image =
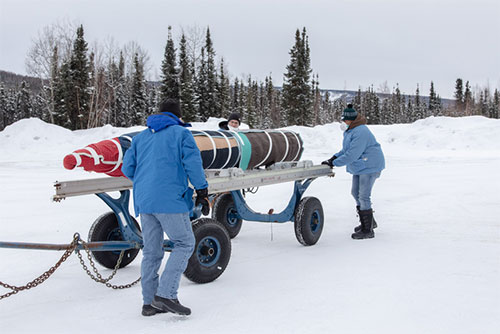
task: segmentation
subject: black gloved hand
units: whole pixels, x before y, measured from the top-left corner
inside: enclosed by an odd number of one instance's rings
[[[204,216],[208,215],[210,211],[210,206],[208,198],[208,190],[209,189],[206,188],[197,190],[196,191],[197,196],[196,197],[195,206],[202,205],[202,209],[201,211]]]
[[[327,165],[331,167],[334,167],[333,162],[337,157],[335,155],[329,159],[322,162],[321,164],[323,165]]]

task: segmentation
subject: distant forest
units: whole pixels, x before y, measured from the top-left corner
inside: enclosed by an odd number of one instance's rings
[[[429,94],[423,97],[418,84],[413,94],[403,94],[397,85],[390,90],[387,85],[376,92],[372,86],[356,92],[335,91],[320,89],[319,73],[313,73],[310,62],[310,50],[306,28],[296,30],[294,43],[289,52],[290,61],[284,70],[284,82],[282,87],[276,87],[270,74],[261,82],[250,77],[230,79],[222,56],[217,59],[209,27],[205,30],[195,27],[183,30],[176,44],[169,26],[159,82],[146,81],[146,75],[150,70],[148,53],[133,41],[120,48],[111,40],[89,47],[84,35],[84,27],[65,23],[45,27],[34,40],[26,59],[28,77],[0,70],[0,130],[20,119],[33,117],[74,130],[91,128],[109,124],[120,127],[144,125],[147,117],[156,112],[160,101],[167,97],[179,99],[185,121],[205,121],[210,117],[226,117],[232,112],[240,112],[243,121],[252,128],[267,129],[293,125],[312,126],[338,121],[342,110],[350,103],[367,118],[369,124],[383,124],[406,123],[431,116],[460,116],[479,115],[499,119],[500,95],[498,89],[471,87],[468,81],[456,79],[454,100],[442,100],[430,80]]]

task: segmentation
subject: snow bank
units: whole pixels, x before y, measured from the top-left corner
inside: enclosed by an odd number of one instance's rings
[[[386,152],[399,155],[411,155],[421,151],[433,151],[442,154],[444,150],[448,153],[455,151],[469,152],[478,151],[494,151],[500,149],[500,120],[478,116],[457,118],[443,117],[432,117],[409,124],[379,125],[368,125]],[[46,123],[36,118],[21,120],[5,128],[0,134],[0,161],[27,160],[42,156],[58,159],[64,154],[94,142],[131,132],[143,130],[145,127],[118,128],[107,125],[102,127],[86,130],[71,131],[55,125]],[[342,144],[342,133],[337,122],[313,127],[291,126],[286,129],[299,132],[304,142],[304,159],[313,155],[323,155],[328,156],[339,150]],[[217,130],[221,118],[211,118],[206,122],[192,122],[194,129]],[[242,128],[248,128],[247,124],[242,124]]]

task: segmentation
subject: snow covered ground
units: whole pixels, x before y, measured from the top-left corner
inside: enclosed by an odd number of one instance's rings
[[[181,301],[192,308],[193,314],[186,318],[167,314],[147,318],[140,315],[142,300],[139,286],[124,290],[111,290],[90,280],[82,270],[76,256],[72,256],[42,285],[0,301],[0,332],[5,333],[85,333],[417,333],[499,333],[500,322],[500,121],[479,117],[422,119],[410,125],[370,126],[386,153],[387,168],[375,185],[372,198],[378,225],[375,240],[354,241],[349,236],[356,223],[354,203],[350,195],[350,177],[343,168],[337,168],[335,177],[315,180],[305,194],[322,200],[326,222],[321,239],[316,246],[304,247],[295,240],[292,223],[280,224],[244,223],[241,233],[232,241],[233,250],[229,265],[220,279],[205,285],[194,284],[183,278],[179,294]],[[74,132],[33,119],[19,121],[0,132],[0,241],[69,243],[74,232],[80,232],[85,239],[93,220],[110,209],[95,196],[73,197],[59,203],[51,202],[54,181],[98,177],[82,171],[67,171],[62,166],[63,155],[90,143],[140,129],[106,127]],[[23,285],[52,266],[63,253],[50,251],[0,249],[0,281],[15,285]],[[319,163],[340,149],[342,136],[337,123],[312,128],[290,127],[302,135],[305,148],[303,158]],[[282,209],[291,195],[292,183],[263,187],[248,200],[255,210]],[[129,283],[139,276],[140,254],[132,264],[118,272],[115,284]],[[212,119],[203,124],[195,124],[195,128],[214,129],[218,120]]]

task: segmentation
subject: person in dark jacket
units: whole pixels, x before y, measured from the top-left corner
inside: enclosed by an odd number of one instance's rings
[[[219,128],[222,130],[227,130],[238,131],[241,124],[240,114],[238,113],[231,113],[227,121],[223,121],[219,123]]]
[[[134,137],[131,145],[124,157],[122,169],[123,174],[133,182],[134,207],[136,216],[140,214],[144,246],[141,268],[143,303],[142,314],[147,317],[158,313],[171,312],[187,316],[192,312],[178,301],[177,295],[181,274],[185,271],[189,259],[193,252],[195,243],[189,213],[193,205],[193,190],[188,187],[188,179],[196,189],[196,205],[202,204],[202,213],[208,214],[209,207],[207,185],[199,150],[191,133],[186,127],[191,126],[181,121],[181,112],[178,100],[166,99],[160,104],[160,113],[147,118],[148,128]],[[174,246],[160,279],[158,273],[164,254],[163,245],[165,232]]]
[[[371,205],[371,193],[375,180],[380,177],[382,171],[385,167],[385,159],[380,145],[366,125],[366,119],[360,114],[349,104],[342,114],[342,120],[341,127],[344,132],[342,149],[327,160],[321,163],[334,167],[346,166],[347,172],[353,175],[352,182],[352,189],[351,193],[356,202],[356,207],[360,221],[360,225],[355,228],[355,233],[351,234],[353,239],[359,239],[374,238],[373,228],[377,227],[376,223],[373,217],[373,211]]]

